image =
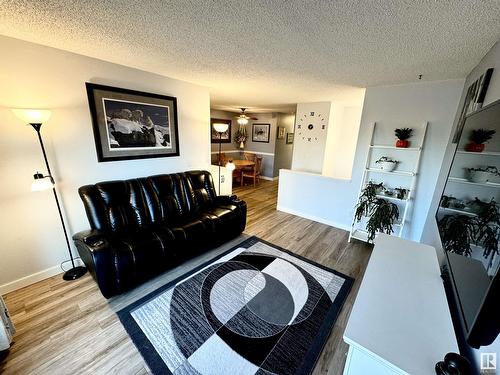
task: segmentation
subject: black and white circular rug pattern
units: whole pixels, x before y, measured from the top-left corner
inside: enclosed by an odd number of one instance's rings
[[[154,374],[190,374],[212,375],[238,374],[310,374],[352,285],[353,279],[284,250],[253,236],[209,264],[157,290],[119,312],[120,319]]]

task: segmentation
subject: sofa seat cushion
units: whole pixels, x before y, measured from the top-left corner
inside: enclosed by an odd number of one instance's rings
[[[162,240],[161,236],[154,232],[149,230],[142,230],[131,232],[122,232],[117,235],[111,236],[108,241],[114,250],[113,261],[117,280],[122,290],[125,290],[139,281],[144,280],[148,278],[169,266],[173,255],[169,254],[171,246],[167,241]]]

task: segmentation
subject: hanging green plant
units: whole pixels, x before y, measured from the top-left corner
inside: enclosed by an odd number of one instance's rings
[[[467,215],[447,215],[438,221],[438,229],[441,235],[444,250],[450,252],[465,256],[470,256],[472,252],[471,245],[474,241],[476,236],[474,218]]]
[[[362,191],[355,211],[355,218],[358,223],[363,217],[369,217],[366,228],[368,235],[368,241],[371,242],[374,240],[376,233],[381,232],[391,234],[393,231],[393,225],[399,218],[399,209],[397,205],[382,198],[378,198],[377,194],[385,188],[382,183],[377,184],[370,181]]]
[[[397,205],[382,198],[378,198],[372,207],[372,211],[366,227],[368,234],[368,241],[371,242],[374,240],[376,233],[380,232],[390,234],[393,232],[393,225],[399,218],[399,209]]]

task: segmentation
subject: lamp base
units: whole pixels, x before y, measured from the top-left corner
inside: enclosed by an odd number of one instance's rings
[[[63,279],[67,281],[74,280],[79,278],[84,275],[87,271],[86,267],[81,266],[77,266],[77,267],[72,268],[67,271],[63,274]]]

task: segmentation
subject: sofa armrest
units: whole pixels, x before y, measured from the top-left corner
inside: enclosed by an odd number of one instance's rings
[[[243,232],[246,226],[247,207],[246,202],[240,199],[235,195],[230,196],[227,195],[223,196],[217,196],[215,199],[215,204],[222,206],[235,205],[238,209],[237,211],[240,218],[239,223],[239,232]]]
[[[77,233],[73,235],[73,240],[82,242],[86,245],[92,248],[97,248],[103,245],[106,240],[106,235],[104,232],[96,230],[86,230]]]
[[[75,245],[82,260],[97,283],[104,297],[108,298],[118,293],[118,287],[116,281],[115,267],[114,266],[115,250],[112,246],[109,240],[109,236],[103,232],[95,230],[88,230],[74,234],[73,238]]]
[[[221,196],[216,196],[215,201],[216,205],[238,205],[236,206],[245,205],[246,207],[246,203],[242,200],[241,200],[235,195],[230,196],[228,195],[219,195]]]

